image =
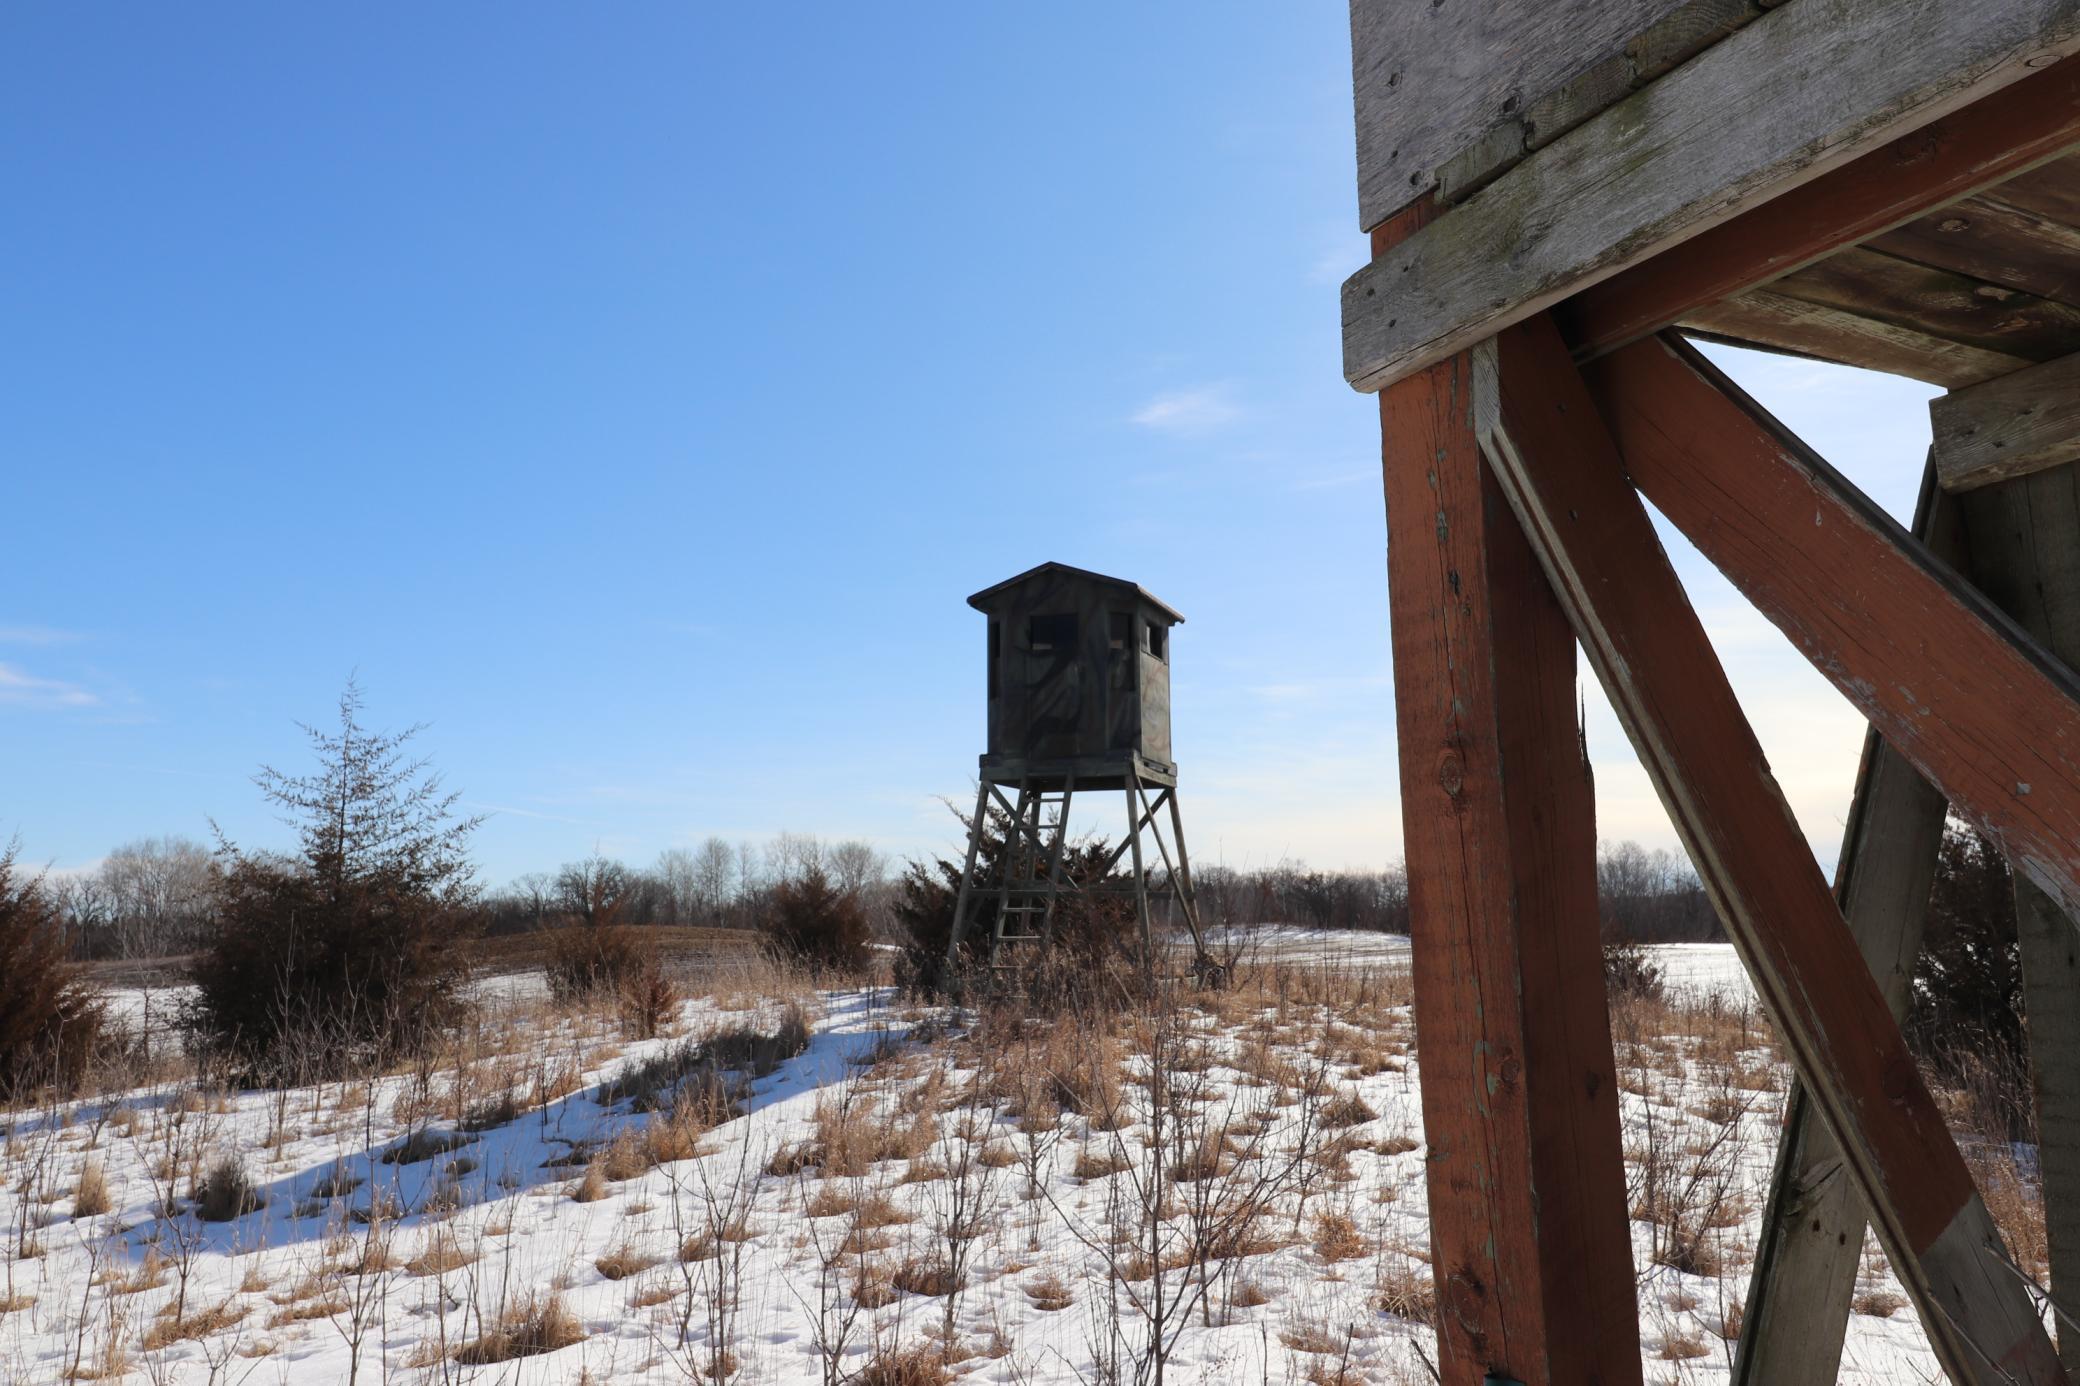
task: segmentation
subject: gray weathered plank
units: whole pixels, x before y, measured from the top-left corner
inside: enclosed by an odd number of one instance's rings
[[[1931,403],[1935,466],[1947,490],[1963,491],[2080,460],[2080,353],[2044,363],[1941,396]]]
[[[2080,47],[2080,0],[1802,0],[1770,12],[1526,159],[1499,179],[1351,277],[1342,288],[1346,379],[1366,391],[1478,341],[1573,292],[1960,106]],[[1388,74],[1360,72],[1360,92]],[[1552,6],[1572,21],[1583,10]]]
[[[2039,1155],[2053,1298],[2061,1317],[2060,1352],[2069,1372],[2080,1371],[2080,1332],[2069,1326],[2080,1316],[2080,947],[2074,924],[2044,892],[2018,874],[2015,892],[2026,1018],[2039,1132]],[[1989,485],[1956,498],[1971,536],[1973,574],[1985,592],[2052,653],[2070,665],[2080,661],[2080,468],[2069,465]]]
[[[1683,319],[1684,330],[1721,340],[1900,375],[1953,389],[1993,379],[2031,365],[2028,359],[1957,342],[1825,304],[1811,303],[1763,287],[1708,305]]]
[[[1435,186],[1438,168],[1482,141],[1501,137],[1522,151],[1525,111],[1612,57],[1622,58],[1626,43],[1662,17],[1687,8],[1691,0],[1613,0],[1593,5],[1560,5],[1547,0],[1486,0],[1486,4],[1411,3],[1407,0],[1353,0],[1350,9],[1361,223],[1367,231]]]
[[[1793,1082],[1756,1253],[1734,1367],[1735,1386],[1828,1386],[1836,1380],[1868,1221],[1867,1209],[1846,1173],[1840,1148],[1814,1109],[1802,1083]],[[1944,798],[1873,731],[1867,733],[1834,888],[1846,919],[1895,1019],[1905,1012],[1947,808]],[[1957,510],[1934,485],[1932,465],[1926,471],[1914,533],[1939,557],[1956,566],[1964,560]]]

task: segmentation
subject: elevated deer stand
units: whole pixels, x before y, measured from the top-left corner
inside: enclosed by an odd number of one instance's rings
[[[1639,0],[1430,4],[1353,0],[1361,206],[1374,258],[1344,286],[1346,376],[1380,396],[1397,708],[1441,1369],[1446,1383],[1640,1382],[1642,1374],[1613,1058],[1598,957],[1592,792],[1576,713],[1574,649],[1579,641],[1674,821],[1797,1071],[1734,1371],[1753,1386],[1834,1381],[1866,1222],[1876,1233],[1952,1381],[2067,1381],[2027,1278],[2013,1265],[1898,1031],[1946,808],[1998,841],[2016,873],[2055,1302],[2080,1304],[2080,680],[2080,287],[2080,8],[2080,0]],[[1695,543],[1870,720],[1834,886],[1816,863],[1651,525],[1643,498]],[[1894,372],[1944,386],[1913,534],[1896,524],[1695,352],[1692,336]],[[2080,1364],[2080,1328],[2060,1331],[2066,1364]]]
[[[1197,973],[1210,967],[1201,936],[1184,841],[1170,741],[1169,633],[1184,617],[1132,582],[1049,562],[973,595],[968,603],[988,615],[988,749],[980,758],[978,791],[947,959],[956,963],[972,932],[983,932],[989,968],[1007,968],[1018,948],[1047,943],[1064,897],[1113,891],[1132,895],[1145,965],[1154,966],[1152,899],[1173,899],[1192,941]],[[1127,832],[1091,880],[1072,880],[1065,865],[1070,806],[1077,794],[1124,793]],[[993,812],[1002,813],[1006,834],[994,881],[980,881],[976,873]],[[1165,867],[1161,885],[1152,889],[1146,841]],[[1123,857],[1133,873],[1123,887],[1109,883]]]

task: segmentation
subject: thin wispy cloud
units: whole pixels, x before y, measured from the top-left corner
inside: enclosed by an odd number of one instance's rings
[[[0,705],[45,709],[81,708],[99,706],[101,701],[99,697],[78,685],[32,675],[14,665],[0,663]]]
[[[1235,421],[1242,414],[1225,385],[1210,385],[1158,394],[1131,416],[1131,421],[1137,425],[1163,432],[1178,434],[1200,434],[1215,430]]]
[[[31,646],[48,646],[73,643],[85,638],[79,633],[35,624],[0,625],[0,644],[7,644]]]
[[[588,820],[562,815],[542,812],[510,805],[471,801],[466,801],[464,806],[472,810],[488,813],[509,815],[530,819],[584,826],[588,825]]]

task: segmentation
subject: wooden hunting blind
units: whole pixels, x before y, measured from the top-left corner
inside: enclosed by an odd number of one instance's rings
[[[972,595],[968,604],[988,615],[988,740],[983,767],[1001,780],[1027,779],[1054,787],[1073,774],[1086,788],[1115,787],[1132,764],[1146,783],[1174,784],[1169,715],[1169,631],[1185,618],[1134,583],[1049,562]]]
[[[980,758],[978,794],[949,953],[957,959],[973,928],[986,920],[988,962],[1002,965],[1005,945],[1046,940],[1064,894],[1112,888],[1108,881],[1070,881],[1064,869],[1068,814],[1076,792],[1124,791],[1127,829],[1100,877],[1125,860],[1133,875],[1121,885],[1134,896],[1146,957],[1152,953],[1150,864],[1143,853],[1145,835],[1164,864],[1157,895],[1175,898],[1199,959],[1203,957],[1178,804],[1170,725],[1170,631],[1185,618],[1135,583],[1050,561],[974,594],[968,604],[987,615],[987,748]],[[1001,814],[1007,839],[989,881],[977,876],[993,814]],[[1158,816],[1166,810],[1171,824],[1166,841]]]
[[[1446,1385],[1640,1382],[1642,1369],[1616,1078],[1598,958],[1594,807],[1574,697],[1579,642],[1669,811],[1796,1069],[1733,1369],[1746,1386],[1829,1382],[1836,1378],[1866,1223],[1878,1236],[1944,1371],[1956,1382],[2063,1382],[2080,1361],[2080,683],[2080,157],[2080,0],[1352,0],[1359,206],[1373,256],[1343,287],[1345,375],[1380,398],[1396,699],[1441,1375]],[[2049,1315],[1997,1230],[1899,1032],[1946,811],[1997,841],[2014,869],[2050,1264]],[[1832,886],[1813,857],[1649,521],[1649,500],[1868,717],[1870,729]],[[1698,337],[1894,373],[1941,386],[1913,530],[1898,525],[1698,353]]]

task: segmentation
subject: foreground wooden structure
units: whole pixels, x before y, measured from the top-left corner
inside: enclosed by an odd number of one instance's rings
[[[1343,288],[1346,377],[1380,396],[1397,709],[1443,1381],[1641,1382],[1642,1370],[1612,1047],[1600,983],[1591,789],[1576,708],[1575,647],[1585,651],[1697,866],[1798,1071],[1735,1362],[1745,1384],[1834,1381],[1866,1224],[1876,1233],[1952,1381],[2058,1383],[2080,1368],[2080,1330],[2046,1327],[2080,1311],[2080,681],[2080,207],[2080,0],[1496,0],[1479,6],[1352,0],[1360,201],[1374,256]],[[1947,812],[1998,841],[2015,871],[2052,1264],[2049,1287],[2014,1266],[1898,1030]],[[1648,519],[1648,502],[1691,540],[1870,720],[1835,881],[1816,863]],[[1727,342],[1896,373],[1942,386],[1914,529],[1895,523],[1699,354],[1691,339]]]

